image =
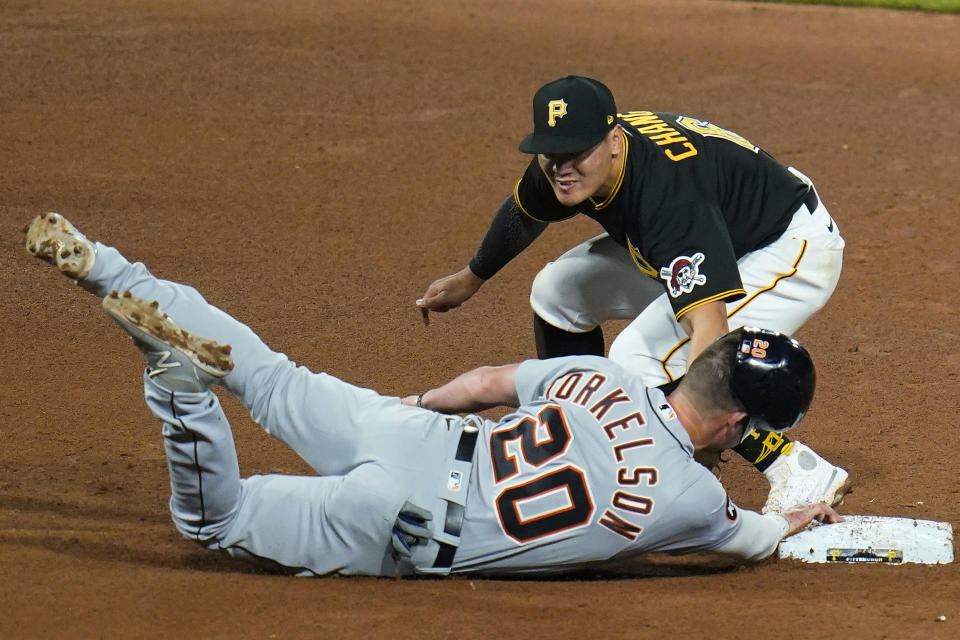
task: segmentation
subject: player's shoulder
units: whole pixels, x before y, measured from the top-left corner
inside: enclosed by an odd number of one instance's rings
[[[643,182],[649,194],[670,193],[684,193],[686,189],[675,190],[670,187],[674,180],[683,180],[684,176],[695,175],[700,171],[703,157],[702,137],[695,136],[678,124],[678,120],[687,116],[672,112],[638,110],[619,114],[618,121],[624,131],[629,174],[632,182]],[[648,176],[653,176],[652,180],[643,180]],[[661,200],[660,196],[655,196],[653,200]]]
[[[655,146],[666,146],[671,139],[684,137],[684,132],[680,123],[685,120],[698,121],[698,119],[678,112],[666,111],[656,111],[639,109],[625,112],[618,114],[617,122],[630,137],[645,140]]]

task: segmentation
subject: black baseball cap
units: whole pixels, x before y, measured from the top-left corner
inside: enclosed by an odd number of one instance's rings
[[[521,152],[531,154],[563,154],[578,153],[599,143],[616,124],[617,110],[614,98],[610,90],[598,81],[587,77],[570,75],[553,81],[540,88],[533,97],[533,110],[534,132],[523,139],[519,146]]]

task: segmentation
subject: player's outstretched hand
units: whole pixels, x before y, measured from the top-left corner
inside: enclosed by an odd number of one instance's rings
[[[814,520],[823,523],[834,523],[843,522],[844,518],[832,508],[824,503],[818,503],[813,505],[797,506],[792,508],[780,514],[787,520],[789,527],[787,536],[793,535],[804,529],[808,524]]]
[[[445,312],[458,307],[475,294],[485,281],[478,277],[467,267],[465,268],[455,273],[436,280],[429,285],[423,297],[416,300],[416,305],[420,308],[425,325],[429,323],[428,311]]]

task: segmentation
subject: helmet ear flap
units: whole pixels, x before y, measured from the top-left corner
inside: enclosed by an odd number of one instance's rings
[[[750,417],[750,426],[758,429],[780,432],[790,429],[797,425],[807,412],[813,397],[816,377],[813,362],[805,348],[797,341],[779,332],[749,327],[737,329],[739,343],[731,379],[731,390],[733,397],[741,403]]]

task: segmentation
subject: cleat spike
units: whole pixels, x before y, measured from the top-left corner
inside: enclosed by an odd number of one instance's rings
[[[25,228],[25,248],[30,254],[55,266],[66,275],[77,280],[85,278],[94,264],[96,254],[93,246],[86,237],[77,230],[63,217],[53,212],[49,212],[35,217]]]
[[[148,365],[148,376],[163,388],[173,392],[204,392],[232,371],[234,364],[229,357],[230,345],[221,345],[210,339],[194,336],[181,328],[153,302],[146,301],[127,292],[123,296],[109,295],[103,301],[103,308],[133,339],[134,343],[140,348]]]

